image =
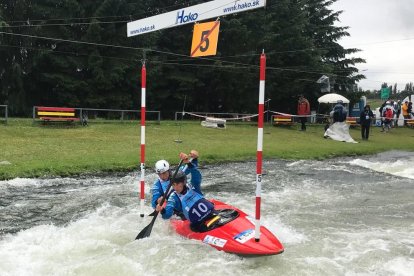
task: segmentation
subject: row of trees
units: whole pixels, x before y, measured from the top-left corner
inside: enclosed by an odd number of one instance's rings
[[[352,99],[360,96],[350,92],[358,80],[364,78],[354,66],[365,61],[351,56],[359,50],[343,48],[337,41],[348,35],[347,28],[335,25],[341,12],[332,10],[330,5],[337,0],[289,0],[267,1],[266,8],[220,18],[221,24],[217,56],[204,59],[189,59],[192,34],[192,24],[129,38],[126,37],[126,22],[197,4],[205,1],[152,0],[140,1],[114,0],[92,1],[68,0],[4,0],[0,4],[0,104],[8,104],[12,115],[29,115],[32,105],[136,109],[140,106],[140,76],[141,62],[145,56],[148,73],[147,92],[147,108],[169,114],[181,109],[184,97],[187,97],[186,110],[196,111],[253,113],[257,107],[259,56],[264,48],[267,56],[266,98],[272,99],[272,109],[288,112],[294,110],[298,94],[303,94],[314,103],[321,92],[316,80],[323,74],[335,81],[334,90]]]
[[[414,86],[412,82],[406,84],[403,90],[399,90],[396,82],[394,85],[388,85],[388,82],[383,82],[380,89],[371,91],[369,90],[364,92],[368,98],[379,99],[377,98],[382,98],[382,89],[387,88],[390,93],[389,94],[389,98],[393,100],[403,100],[405,97],[410,96],[414,93]]]

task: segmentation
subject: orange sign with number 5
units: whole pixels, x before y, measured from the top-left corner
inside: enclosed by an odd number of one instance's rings
[[[214,22],[210,22],[198,24],[195,24],[194,27],[192,43],[191,52],[191,57],[207,56],[216,55],[219,30],[220,22],[215,20]]]

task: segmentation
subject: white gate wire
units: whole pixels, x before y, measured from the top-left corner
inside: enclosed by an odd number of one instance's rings
[[[246,116],[235,118],[223,118],[217,117],[205,116],[194,113],[188,112],[184,112],[185,114],[189,114],[189,115],[205,119],[210,118],[221,119],[226,121],[237,120],[241,120],[253,118],[258,116],[258,114],[254,114],[252,115]]]

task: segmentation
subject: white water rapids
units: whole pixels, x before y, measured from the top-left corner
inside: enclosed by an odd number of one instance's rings
[[[151,217],[139,218],[138,177],[136,173],[118,176],[42,179],[16,179],[0,182],[0,275],[224,275],[414,275],[414,153],[394,151],[371,156],[320,161],[266,161],[263,166],[266,173],[262,187],[262,223],[276,235],[285,247],[285,252],[281,255],[256,258],[245,258],[221,252],[199,242],[185,239],[172,232],[167,222],[158,217],[149,239],[134,241],[135,236],[150,222]],[[204,167],[202,188],[207,198],[215,198],[231,204],[254,216],[255,162],[246,162]],[[149,173],[146,188],[147,193],[156,175]],[[147,194],[146,215],[151,212]]]

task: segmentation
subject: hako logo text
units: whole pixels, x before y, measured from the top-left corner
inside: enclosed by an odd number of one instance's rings
[[[176,24],[181,24],[189,22],[196,21],[198,17],[198,13],[190,13],[186,15],[184,15],[184,10],[177,12],[177,15]]]

